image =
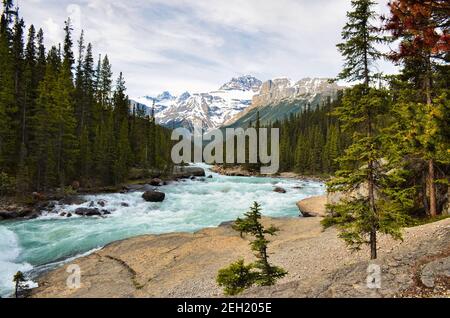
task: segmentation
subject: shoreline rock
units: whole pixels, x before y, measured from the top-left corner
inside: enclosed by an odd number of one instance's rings
[[[282,172],[278,174],[272,175],[263,175],[256,171],[249,171],[245,169],[241,166],[225,167],[216,165],[211,168],[211,172],[212,171],[221,175],[227,176],[248,177],[274,177],[288,179],[293,179],[305,181],[324,182],[328,179],[326,177],[314,176],[308,176],[300,175],[296,173],[292,172]]]
[[[327,196],[325,195],[323,196],[318,196],[305,199],[298,202],[297,201],[297,206],[299,210],[303,217],[326,217],[327,215],[326,207],[327,201]]]
[[[275,187],[273,191],[277,193],[284,194],[288,193],[287,192],[284,188],[279,187]]]
[[[157,191],[146,191],[142,196],[143,199],[148,202],[163,202],[165,198],[165,193]]]
[[[439,270],[443,268],[440,262],[448,262],[450,219],[405,230],[403,243],[384,236],[379,237],[380,256],[377,262],[383,269],[383,289],[377,291],[366,288],[369,249],[365,248],[357,252],[349,251],[344,242],[337,237],[338,233],[333,227],[323,231],[319,218],[288,218],[280,219],[262,218],[263,224],[277,226],[281,231],[270,243],[271,259],[273,263],[286,269],[290,274],[273,287],[255,287],[245,292],[242,297],[378,297],[400,295],[414,286],[418,276],[427,284],[439,286]],[[73,261],[83,269],[81,288],[72,290],[66,286],[68,264],[44,274],[38,278],[39,288],[32,290],[32,297],[40,298],[57,297],[67,298],[130,297],[182,298],[223,297],[223,292],[217,285],[215,280],[218,270],[241,258],[248,262],[254,261],[254,255],[249,247],[247,238],[242,239],[237,232],[232,229],[227,221],[221,227],[205,229],[195,233],[174,233],[159,235],[146,235],[115,242],[92,254]]]

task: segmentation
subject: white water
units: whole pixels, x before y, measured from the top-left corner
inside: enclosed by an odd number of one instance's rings
[[[11,293],[13,289],[12,277],[18,270],[35,274],[61,263],[65,260],[84,255],[111,242],[143,234],[157,234],[173,232],[192,232],[204,228],[217,226],[223,222],[233,220],[247,211],[254,201],[258,201],[262,206],[264,215],[276,217],[297,217],[299,213],[296,202],[307,197],[324,194],[325,189],[322,183],[289,179],[246,177],[227,177],[207,172],[213,175],[213,179],[206,179],[206,182],[187,180],[162,187],[159,189],[167,194],[164,203],[147,203],[141,198],[142,192],[123,194],[104,194],[85,197],[90,201],[97,202],[103,200],[107,201],[105,208],[113,213],[105,218],[96,217],[86,218],[75,216],[71,218],[61,217],[56,214],[48,214],[34,220],[22,221],[0,221],[0,296],[5,296]],[[68,212],[72,211],[82,206],[87,207],[89,202],[80,206],[60,206],[56,208]],[[277,185],[287,190],[287,194],[280,194],[272,191]],[[127,203],[130,207],[122,207],[122,203]],[[301,190],[294,188],[301,186]]]

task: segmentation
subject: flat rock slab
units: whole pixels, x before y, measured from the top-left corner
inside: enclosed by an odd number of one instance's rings
[[[316,196],[318,197],[314,197],[302,200],[297,203],[297,205],[301,213],[308,217],[316,217],[314,216],[322,217],[326,217],[327,215],[326,208],[327,200],[327,196]]]
[[[447,267],[449,240],[450,219],[414,228],[404,229],[404,242],[396,241],[384,236],[379,237],[379,264],[382,270],[382,289],[376,290],[367,288],[367,269],[370,252],[367,248],[353,253],[348,250],[344,242],[337,237],[338,233],[333,227],[323,231],[319,218],[286,218],[278,219],[262,218],[265,226],[273,225],[281,229],[280,234],[270,239],[269,251],[273,264],[283,267],[290,273],[271,288],[254,287],[242,296],[248,297],[392,297],[415,286],[418,278],[434,277],[435,284],[439,282],[441,274]],[[205,229],[196,233],[179,233],[142,236],[112,243],[91,255],[70,262],[80,266],[82,272],[80,289],[67,289],[67,264],[38,278],[39,288],[33,290],[32,297],[184,297],[190,298],[223,296],[222,290],[217,286],[216,279],[218,270],[239,259],[251,262],[255,260],[249,245],[250,237],[241,238],[230,226]]]

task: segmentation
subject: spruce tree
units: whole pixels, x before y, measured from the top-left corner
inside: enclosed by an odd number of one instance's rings
[[[241,292],[245,289],[255,284],[262,286],[270,286],[275,284],[277,280],[285,277],[288,273],[283,269],[279,267],[271,265],[269,261],[268,245],[270,242],[266,237],[267,235],[274,236],[280,230],[272,226],[266,229],[261,223],[261,206],[255,201],[249,212],[245,213],[245,218],[238,218],[232,228],[241,234],[241,238],[245,234],[249,234],[255,238],[250,244],[251,248],[255,253],[257,260],[253,263],[246,266],[242,260],[232,264],[228,267],[220,270],[217,279],[218,284],[224,287],[226,294],[235,295]]]
[[[72,33],[73,29],[71,19],[69,18],[65,21],[65,25],[64,30],[65,34],[62,55],[63,53],[63,67],[67,69],[65,70],[70,74],[72,79],[72,71],[75,60],[73,50],[73,46]]]
[[[16,146],[15,139],[16,138],[13,127],[14,118],[17,112],[17,106],[15,102],[14,69],[14,64],[13,57],[11,53],[11,46],[12,32],[7,14],[5,14],[6,8],[5,8],[0,21],[0,106],[0,164],[5,173],[13,170]]]
[[[340,237],[344,239],[351,248],[359,249],[363,244],[369,244],[371,259],[377,259],[377,232],[392,234],[395,239],[400,237],[401,218],[398,214],[399,208],[387,209],[384,202],[390,200],[381,193],[387,177],[387,165],[383,159],[386,155],[384,149],[384,136],[380,128],[381,119],[389,108],[389,96],[385,90],[371,87],[371,83],[375,75],[373,71],[373,64],[382,55],[376,48],[376,44],[384,40],[376,32],[372,24],[376,16],[372,9],[375,3],[370,0],[352,0],[352,11],[347,14],[348,21],[343,30],[342,35],[344,42],[338,45],[339,50],[345,59],[345,65],[343,71],[339,74],[339,78],[362,83],[346,91],[341,106],[336,108],[334,113],[340,120],[344,129],[352,133],[352,143],[346,150],[344,155],[340,158],[341,170],[336,173],[336,178],[329,182],[328,187],[329,192],[344,192],[349,197],[330,208],[334,213],[334,217],[325,220],[323,224],[336,224],[341,231]],[[355,194],[354,189],[368,188],[364,191]]]
[[[69,18],[64,24],[64,43],[52,47],[47,54],[44,44],[44,35],[41,28],[38,32],[31,24],[25,44],[24,39],[24,22],[19,16],[11,0],[4,0],[0,23],[0,160],[1,192],[10,195],[15,187],[19,194],[27,195],[31,191],[45,191],[58,187],[62,190],[72,181],[77,179],[88,184],[102,184],[109,185],[126,180],[128,169],[132,166],[147,168],[168,168],[170,160],[169,130],[158,126],[137,109],[134,114],[130,114],[125,82],[121,73],[113,95],[112,90],[112,72],[110,63],[107,55],[98,61],[98,66],[94,70],[93,48],[91,44],[84,45],[84,33],[79,42],[79,50],[74,80],[72,72],[75,62],[72,37],[72,25]]]
[[[441,90],[434,82],[434,70],[444,67],[448,69],[448,53],[450,49],[450,42],[449,37],[450,27],[448,15],[450,8],[448,1],[440,0],[434,1],[406,0],[395,0],[390,3],[390,16],[385,19],[385,28],[391,32],[393,39],[400,42],[399,48],[389,56],[393,61],[402,63],[403,67],[401,77],[408,85],[404,89],[399,103],[396,107],[397,113],[405,120],[397,123],[397,128],[404,124],[399,136],[403,135],[400,141],[410,149],[410,154],[421,159],[426,162],[426,193],[428,200],[425,205],[427,212],[430,216],[436,216],[438,212],[436,169],[437,163],[448,164],[448,141],[443,134],[448,124],[445,117],[448,94],[448,82]],[[414,90],[419,93],[419,98],[415,98]],[[407,122],[414,116],[414,122]],[[409,98],[405,99],[409,93]]]

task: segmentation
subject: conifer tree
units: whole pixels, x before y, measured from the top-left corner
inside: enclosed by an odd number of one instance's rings
[[[342,123],[344,129],[353,133],[351,144],[340,159],[342,169],[336,173],[336,177],[328,185],[329,192],[342,192],[347,193],[349,197],[338,204],[330,207],[334,213],[334,217],[326,219],[323,224],[337,224],[341,231],[340,235],[351,248],[358,249],[364,244],[370,244],[371,259],[377,259],[377,232],[390,234],[395,238],[400,238],[401,217],[397,204],[393,209],[386,208],[385,202],[389,202],[389,198],[383,196],[382,191],[387,181],[387,165],[383,159],[386,155],[384,148],[384,136],[380,128],[381,119],[388,109],[389,99],[387,92],[381,89],[376,89],[370,86],[375,75],[372,70],[373,64],[382,54],[376,49],[376,44],[383,41],[372,24],[376,16],[372,9],[375,3],[370,0],[352,0],[352,11],[347,14],[348,21],[343,30],[342,35],[344,42],[337,46],[346,61],[343,71],[339,74],[338,78],[362,82],[346,91],[341,106],[336,108],[334,113]],[[361,193],[354,195],[353,191],[367,186],[367,194]]]
[[[13,280],[13,281],[15,285],[15,294],[14,292],[15,298],[19,298],[20,294],[27,288],[28,288],[28,284],[27,286],[26,281],[24,274],[20,271],[19,271],[14,275]]]
[[[275,235],[280,230],[272,226],[266,229],[261,223],[261,206],[255,201],[249,212],[245,213],[245,219],[238,218],[232,228],[242,235],[247,234],[251,235],[255,238],[250,244],[252,249],[255,253],[257,261],[249,265],[245,265],[242,260],[232,264],[228,267],[220,270],[217,279],[218,284],[224,287],[226,294],[233,295],[240,293],[245,289],[255,284],[262,286],[270,286],[275,284],[277,280],[282,278],[288,274],[285,270],[279,267],[271,265],[269,261],[268,244],[271,242],[267,240],[266,235]]]
[[[17,111],[17,107],[15,103],[14,86],[14,78],[13,57],[11,53],[11,47],[12,31],[10,25],[9,19],[6,13],[8,9],[7,3],[5,3],[4,11],[1,16],[0,25],[0,109],[0,164],[5,173],[9,172],[13,169],[14,161],[14,156],[16,148],[15,141],[15,136],[12,123],[13,123],[13,119]]]
[[[99,102],[104,109],[109,108],[111,102],[112,80],[112,74],[111,65],[109,61],[108,55],[105,55],[104,59],[103,59],[100,73],[99,90]]]
[[[64,33],[65,31],[63,50],[62,55],[63,53],[63,67],[70,73],[72,79],[72,71],[75,60],[73,50],[73,46],[72,33],[73,29],[71,20],[69,17],[65,22]]]
[[[112,71],[108,56],[99,59],[97,69],[94,69],[93,48],[91,44],[84,45],[84,32],[79,42],[79,51],[74,79],[72,73],[75,62],[72,37],[72,26],[70,18],[64,23],[64,43],[54,46],[47,52],[44,46],[44,35],[42,29],[36,30],[32,24],[29,28],[26,45],[24,41],[24,21],[20,18],[12,0],[4,0],[0,23],[0,160],[1,192],[10,195],[17,189],[17,195],[26,195],[33,191],[45,191],[57,187],[62,189],[76,179],[86,185],[95,184],[112,185],[126,180],[128,171],[131,166],[143,168],[167,168],[170,164],[169,130],[158,126],[138,110],[131,115],[122,72],[119,77],[114,93],[112,93]],[[152,153],[143,155],[149,148]]]
[[[117,142],[117,151],[115,160],[114,165],[114,170],[115,184],[125,181],[127,175],[130,159],[131,150],[128,137],[128,122],[125,118],[120,125],[119,136]]]
[[[419,93],[420,98],[414,98],[415,94],[409,94],[409,103],[405,98],[408,94],[407,90],[402,93],[403,97],[397,108],[397,113],[402,116],[404,120],[397,123],[404,126],[400,135],[403,134],[402,143],[409,147],[411,154],[427,162],[426,193],[428,197],[426,208],[429,215],[436,216],[438,212],[436,189],[436,163],[449,163],[448,154],[445,154],[448,144],[442,134],[448,124],[445,119],[446,100],[449,92],[445,92],[433,83],[434,79],[433,70],[443,63],[448,70],[448,62],[446,58],[450,49],[450,31],[449,16],[450,6],[448,1],[439,0],[435,1],[403,0],[390,1],[390,16],[385,19],[385,28],[390,31],[394,40],[400,40],[399,49],[390,55],[393,61],[403,63],[402,79],[414,84],[413,88]],[[414,117],[413,124],[407,121]],[[448,82],[444,89],[448,91]]]
[[[268,244],[271,242],[267,240],[266,235],[275,235],[280,230],[272,226],[266,229],[261,223],[261,207],[256,201],[251,208],[250,211],[245,214],[245,218],[243,219],[238,218],[233,228],[237,231],[241,233],[249,234],[255,237],[255,240],[251,242],[251,247],[255,254],[257,261],[253,264],[254,268],[258,269],[259,271],[256,281],[257,284],[263,286],[269,286],[274,284],[279,279],[287,275],[287,272],[280,268],[272,265],[269,263]]]

